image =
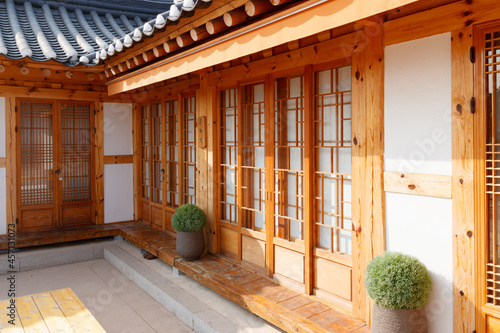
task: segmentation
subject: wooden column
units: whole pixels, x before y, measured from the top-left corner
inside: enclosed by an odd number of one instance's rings
[[[452,32],[452,161],[452,195],[453,239],[453,318],[454,332],[471,332],[476,329],[475,322],[476,311],[475,304],[475,248],[476,231],[475,226],[474,209],[474,118],[470,108],[470,100],[473,95],[473,65],[470,60],[470,49],[473,45],[472,26]],[[481,313],[479,307],[477,313]]]
[[[104,224],[104,163],[103,140],[104,131],[103,130],[103,103],[98,101],[95,105],[95,118],[94,120],[95,136],[94,140],[95,144],[95,188],[94,199],[95,221],[96,224]]]
[[[141,160],[141,142],[140,138],[141,114],[140,110],[137,104],[134,104],[133,111],[132,132],[133,130],[133,191],[134,213],[134,220],[136,221],[141,218],[140,211],[140,200],[142,167]]]
[[[7,205],[6,210],[7,215],[6,218],[7,225],[12,223],[16,223],[17,215],[17,172],[16,159],[17,155],[16,130],[16,118],[15,107],[16,105],[15,98],[11,97],[5,97],[5,132],[6,154],[6,193],[7,191],[6,201]]]
[[[384,131],[383,110],[384,83],[383,78],[384,64],[383,57],[383,36],[381,24],[374,22],[368,24],[360,34],[367,44],[366,50],[353,54],[352,61],[352,203],[353,226],[355,233],[353,241],[353,312],[355,316],[369,323],[371,322],[371,303],[366,293],[363,282],[365,269],[368,262],[375,256],[383,253],[385,249],[385,229],[383,179],[383,135]]]
[[[207,143],[208,133],[208,126],[205,126],[208,117],[212,118],[213,108],[211,90],[209,91],[205,72],[200,74],[200,87],[196,92],[196,180],[196,203],[205,213],[207,217],[207,226],[205,229],[207,243],[209,251],[213,253],[213,244],[211,234],[213,230],[213,203],[209,201],[209,170],[208,165],[211,164],[210,170],[213,171],[213,154],[209,157],[209,147]]]

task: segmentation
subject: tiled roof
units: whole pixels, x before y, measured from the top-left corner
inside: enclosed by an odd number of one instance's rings
[[[107,58],[130,47],[155,31],[164,27],[169,24],[176,24],[178,19],[183,15],[192,11],[199,4],[208,3],[212,0],[108,0],[104,1],[90,0],[67,0],[63,1],[45,0],[2,0],[0,4],[0,54],[12,59],[18,60],[28,57],[38,62],[54,60],[69,66],[74,66],[79,64],[94,65]]]

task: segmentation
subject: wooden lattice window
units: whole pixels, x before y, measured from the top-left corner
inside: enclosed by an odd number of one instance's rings
[[[141,106],[141,120],[140,127],[141,133],[140,137],[141,153],[141,168],[142,172],[141,179],[142,188],[141,192],[142,194],[142,198],[146,199],[150,199],[150,159],[150,151],[149,147],[150,141],[150,133],[149,126],[150,122],[149,109],[148,105]]]
[[[304,240],[304,234],[304,75],[281,77],[275,80],[275,119],[274,123],[275,131],[275,204],[275,231],[277,237],[289,240]]]
[[[196,97],[192,96],[183,98],[183,115],[182,128],[183,150],[183,156],[182,165],[183,169],[182,184],[183,182],[182,191],[183,203],[189,203],[196,204],[196,131],[195,133],[196,125]]]
[[[20,148],[21,168],[20,172],[21,186],[21,206],[33,205],[52,204],[54,195],[52,181],[54,166],[54,141],[53,118],[53,103],[47,102],[20,102]]]
[[[162,125],[161,108],[161,104],[150,104],[150,114],[151,118],[150,121],[151,127],[150,131],[151,135],[150,140],[150,164],[151,168],[150,172],[151,188],[151,194],[150,198],[151,202],[162,204],[162,182],[161,178],[162,170],[162,164],[161,129]]]
[[[487,109],[486,116],[486,165],[485,163],[488,234],[487,275],[487,302],[496,305],[500,305],[500,200],[500,31],[485,32],[484,39],[484,66],[486,102]]]
[[[242,226],[252,230],[265,231],[265,119],[264,82],[243,85],[241,90],[242,96],[240,124],[240,136],[241,174],[242,202],[241,206],[242,214]]]
[[[238,186],[237,182],[238,176],[238,149],[237,145],[238,131],[237,100],[237,87],[220,91],[220,120],[219,124],[220,142],[220,189],[221,197],[220,201],[221,215],[221,220],[233,224],[238,224],[238,211],[237,200]]]
[[[91,142],[92,138],[91,129],[91,121],[90,116],[92,107],[88,104],[62,103],[60,107],[61,117],[61,137],[62,161],[60,177],[62,177],[62,201],[65,203],[87,201],[91,200],[91,151],[92,147]]]
[[[165,124],[166,168],[165,174],[166,182],[166,205],[173,208],[177,207],[179,203],[179,138],[178,129],[179,125],[178,118],[178,100],[165,101]]]
[[[324,248],[334,252],[351,253],[352,244],[351,199],[351,66],[323,70],[314,73],[314,138],[315,172],[314,180],[315,194],[314,198],[315,202],[314,219],[316,231],[316,247]]]

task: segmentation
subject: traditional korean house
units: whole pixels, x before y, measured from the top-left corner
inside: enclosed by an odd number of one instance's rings
[[[206,233],[207,251],[325,304],[369,325],[372,307],[363,285],[364,269],[371,259],[387,250],[415,255],[431,270],[434,288],[427,309],[430,332],[500,332],[500,190],[499,186],[500,108],[500,6],[495,0],[211,0],[105,1],[3,0],[0,8],[0,234],[39,235],[46,233],[72,234],[74,240],[104,235],[74,232],[133,223],[159,231],[165,237],[176,238],[170,221],[177,207],[188,202],[202,207],[208,218]],[[32,246],[66,240],[62,237],[23,245]]]

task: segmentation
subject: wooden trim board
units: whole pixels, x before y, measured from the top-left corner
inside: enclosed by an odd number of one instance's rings
[[[108,155],[104,156],[104,163],[105,165],[112,164],[128,164],[133,163],[133,155]]]
[[[384,174],[384,190],[387,192],[418,195],[445,198],[452,198],[451,189],[451,176],[443,175],[420,174],[395,172],[386,171]]]

